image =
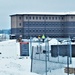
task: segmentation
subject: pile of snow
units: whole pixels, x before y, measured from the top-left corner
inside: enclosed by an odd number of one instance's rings
[[[17,41],[16,43],[16,40],[7,40],[9,41],[4,41],[0,42],[0,54],[1,52],[0,57],[15,57],[19,54],[17,53],[20,52],[20,45]]]

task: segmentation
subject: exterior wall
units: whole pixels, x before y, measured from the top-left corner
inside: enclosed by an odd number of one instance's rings
[[[16,36],[17,39],[20,35],[23,35],[23,16],[12,16],[11,19],[11,34],[17,35]]]
[[[63,36],[67,36],[65,35],[69,32],[67,32],[67,27],[65,25],[67,23],[65,22],[59,23],[61,22],[24,22],[24,27],[25,25],[24,30],[24,35],[26,36],[27,35],[32,36],[36,36],[45,34],[47,36],[53,37],[54,36],[58,37]],[[63,25],[64,25],[65,27],[64,29]],[[63,24],[62,26],[62,23],[63,23]],[[28,25],[29,25],[29,26],[28,27]],[[26,33],[28,34],[25,34]]]
[[[23,28],[23,17],[21,16],[17,16],[17,28]]]
[[[23,26],[23,17],[21,16],[12,16],[11,19],[11,28],[22,28]]]
[[[17,22],[17,20],[16,16],[12,16],[11,19],[11,28],[16,28]]]
[[[73,16],[67,16],[67,20],[71,22],[75,22],[75,16],[71,15]]]
[[[53,37],[70,37],[68,36],[74,37],[75,35],[74,31],[75,33],[75,16],[71,15],[22,15],[24,16],[18,15],[20,16],[12,16],[11,19],[12,20],[11,24],[12,22],[11,27],[11,31],[13,35],[15,33],[18,38],[20,36],[18,35],[23,35],[23,38],[27,38],[31,36],[34,37],[40,35],[42,36],[44,33],[46,36]]]

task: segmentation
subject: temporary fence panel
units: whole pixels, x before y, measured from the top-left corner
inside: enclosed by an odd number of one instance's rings
[[[57,49],[53,51],[54,55],[53,53],[54,56],[52,56],[52,50],[49,50],[49,42],[45,42],[45,46],[43,46],[40,44],[32,47],[31,61],[31,71],[39,74],[43,74],[49,72],[47,71],[55,70],[60,68],[64,68],[64,66],[71,63],[71,55],[70,51],[71,47],[70,49],[71,45],[69,43],[68,46],[64,47],[64,46],[61,47],[66,48],[66,51],[64,49],[63,52],[59,46],[59,50],[58,48],[54,48]],[[69,52],[66,52],[67,50]]]
[[[67,63],[67,59],[66,61],[68,55],[69,59],[70,59],[71,54],[70,53],[69,45],[52,45],[51,48],[51,57],[52,59],[50,59],[51,62],[54,57],[55,60],[57,57],[57,61],[55,62],[64,63],[64,64]],[[54,59],[53,61],[55,61]],[[69,62],[70,62],[70,61],[69,60]]]

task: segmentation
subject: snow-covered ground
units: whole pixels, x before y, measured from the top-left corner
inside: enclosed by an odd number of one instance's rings
[[[31,73],[30,70],[30,58],[29,57],[27,58],[23,57],[25,58],[19,59],[18,57],[14,58],[8,57],[4,57],[0,58],[0,75],[38,75],[34,73]]]
[[[8,41],[0,42],[0,53],[1,51],[0,58],[0,75],[41,75],[39,74],[30,72],[31,68],[31,61],[30,57],[20,57],[17,52],[20,50],[18,50],[19,48],[19,44],[17,44],[15,40],[10,40]],[[68,74],[64,73],[64,68],[66,67],[62,67],[60,68],[59,68],[55,70],[51,70],[46,74],[51,75],[66,75]],[[75,60],[73,57],[72,59],[72,65],[71,63],[70,67],[75,67],[75,63],[74,65],[75,62]],[[46,73],[42,74],[45,75],[45,74]],[[75,74],[70,74],[73,75]],[[41,69],[43,69],[42,67]]]
[[[14,58],[8,57],[1,57],[0,60],[0,75],[38,75],[38,74],[30,72],[31,67],[30,69],[31,63],[31,61],[29,57],[25,58],[27,57],[25,57],[21,59],[18,57]],[[68,74],[64,73],[64,68],[57,68],[59,69],[49,71],[48,74],[49,75],[66,75]],[[74,66],[75,59],[74,58],[73,63],[71,66],[71,67]],[[70,74],[73,75],[75,74]],[[44,73],[43,75],[45,75]],[[43,68],[42,67],[42,69],[43,69]]]
[[[31,66],[31,61],[30,57],[20,57],[19,52],[20,54],[20,49],[19,51],[20,47],[19,49],[19,44],[20,43],[16,42],[16,40],[10,40],[6,41],[0,42],[0,75],[38,75],[36,73],[32,73],[30,72]]]

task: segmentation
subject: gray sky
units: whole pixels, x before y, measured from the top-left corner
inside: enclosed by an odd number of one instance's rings
[[[9,14],[10,15],[11,15],[15,13],[21,13],[24,12],[22,13],[27,12],[69,12],[73,11],[74,13],[75,9],[75,0],[0,0],[0,29],[9,29],[11,26],[11,22]]]

